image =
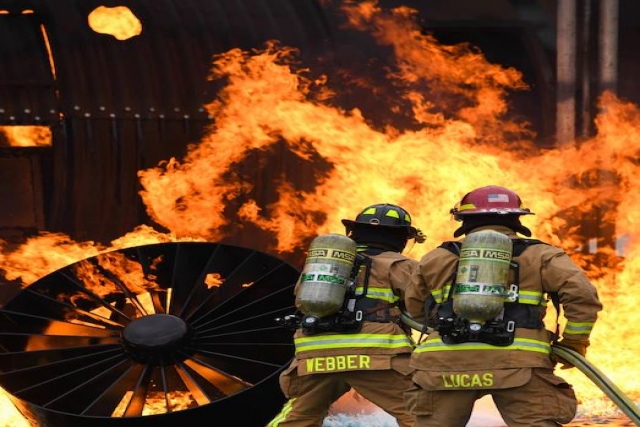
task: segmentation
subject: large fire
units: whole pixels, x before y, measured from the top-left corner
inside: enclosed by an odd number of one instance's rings
[[[170,159],[154,168],[140,171],[141,195],[151,219],[171,232],[164,235],[144,225],[106,247],[89,242],[74,242],[66,236],[44,233],[15,249],[1,242],[0,265],[8,280],[21,280],[25,286],[58,268],[106,250],[161,241],[188,239],[215,241],[226,237],[228,222],[244,221],[272,234],[275,245],[264,249],[278,255],[304,250],[304,242],[316,234],[342,231],[340,219],[354,216],[360,207],[381,202],[397,203],[407,208],[428,238],[426,244],[414,247],[407,255],[417,258],[444,240],[449,240],[456,226],[447,213],[463,194],[474,188],[494,183],[515,189],[536,215],[523,218],[537,238],[565,248],[588,272],[598,289],[605,308],[593,333],[588,359],[634,400],[640,400],[640,380],[628,370],[631,361],[640,354],[640,342],[634,340],[633,327],[640,321],[634,287],[640,268],[635,256],[639,250],[640,209],[635,202],[640,176],[637,159],[640,148],[640,108],[609,93],[602,93],[594,138],[560,148],[539,148],[527,123],[508,119],[510,91],[528,89],[519,71],[489,63],[480,53],[466,45],[443,46],[413,25],[411,9],[384,10],[370,2],[361,2],[342,8],[351,27],[370,34],[380,44],[392,49],[398,62],[387,77],[401,98],[412,106],[413,130],[374,127],[359,109],[344,110],[332,104],[332,94],[327,85],[332,76],[311,79],[296,63],[296,51],[272,41],[259,51],[231,50],[215,57],[210,77],[226,82],[215,101],[205,107],[215,119],[206,136],[191,147],[184,159]],[[266,206],[245,198],[253,184],[233,170],[254,152],[264,152],[283,142],[308,168],[319,158],[331,167],[316,173],[317,185],[310,191],[296,190],[287,180],[273,181],[280,199]],[[585,376],[575,369],[559,372],[577,388],[583,415],[616,415],[616,410]],[[9,404],[0,407],[4,419],[13,417]],[[219,207],[237,205],[233,213]]]

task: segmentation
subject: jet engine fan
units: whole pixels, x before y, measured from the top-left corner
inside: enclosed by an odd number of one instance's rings
[[[278,376],[294,355],[292,332],[276,324],[274,319],[294,311],[293,287],[301,272],[287,263],[260,251],[224,244],[200,242],[174,242],[145,245],[110,251],[71,264],[39,279],[13,297],[0,311],[0,385],[20,410],[34,425],[51,427],[158,426],[167,423],[255,426],[265,425],[279,410],[284,400],[278,384]]]

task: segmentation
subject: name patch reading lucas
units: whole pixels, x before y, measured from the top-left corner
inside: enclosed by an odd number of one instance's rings
[[[491,387],[494,383],[493,373],[488,373],[474,374],[442,374],[443,386],[445,388],[482,388]]]

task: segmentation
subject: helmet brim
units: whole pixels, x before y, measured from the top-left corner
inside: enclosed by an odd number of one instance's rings
[[[417,230],[414,226],[396,225],[389,225],[373,224],[354,221],[352,220],[344,219],[340,221],[346,227],[362,226],[375,228],[376,227],[394,229],[407,229],[410,237],[413,237],[417,235]]]
[[[471,217],[483,215],[486,216],[514,216],[531,215],[535,215],[535,213],[527,210],[517,209],[500,209],[491,211],[487,210],[463,211],[458,211],[453,208],[450,212],[457,221],[463,221],[465,217]]]

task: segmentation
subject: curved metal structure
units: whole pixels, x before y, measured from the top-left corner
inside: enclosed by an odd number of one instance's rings
[[[292,332],[277,325],[274,319],[293,311],[293,288],[300,272],[286,262],[259,251],[223,244],[196,242],[178,242],[146,245],[106,252],[70,265],[41,278],[12,298],[0,311],[0,383],[23,413],[36,425],[59,426],[157,426],[172,422],[217,424],[214,420],[233,420],[232,425],[264,426],[284,402],[277,377],[293,356]]]
[[[277,40],[282,46],[296,48],[298,64],[312,80],[327,76],[327,87],[334,95],[329,103],[347,111],[357,108],[377,128],[414,129],[417,124],[399,86],[388,79],[386,69],[392,70],[397,63],[391,49],[380,47],[372,36],[345,26],[344,1],[297,0],[0,0],[0,126],[42,126],[51,132],[51,146],[4,147],[0,131],[0,169],[4,171],[0,195],[11,202],[11,209],[0,210],[0,236],[10,230],[24,237],[45,230],[65,233],[79,240],[110,242],[150,219],[139,195],[139,172],[174,158],[181,159],[193,144],[209,134],[217,119],[207,106],[219,100],[225,79],[210,79],[214,57],[237,48],[244,51],[263,50],[267,41]],[[386,0],[380,3],[386,10],[403,6],[420,11],[418,17],[425,32],[435,31],[445,44],[473,42],[494,61],[526,71],[533,90],[513,99],[519,114],[538,124],[542,142],[555,129],[553,64],[544,45],[532,33],[532,28],[553,35],[553,15],[547,17],[542,2],[494,1],[489,9],[472,0],[453,2],[445,0]],[[247,153],[231,172],[265,178],[252,183],[250,197],[264,207],[280,197],[272,181],[282,176],[298,190],[313,191],[319,178],[336,159],[304,158],[281,143],[268,150]],[[97,8],[126,7],[141,25],[141,34],[124,40],[92,29],[88,20]],[[256,248],[266,247],[269,237],[255,236],[250,228],[232,229],[233,244],[257,243]],[[628,40],[630,59],[635,48],[635,30],[619,40]],[[625,13],[631,22],[638,22],[637,13]],[[619,80],[635,82],[635,68],[628,78]],[[243,219],[232,217],[230,223]]]

